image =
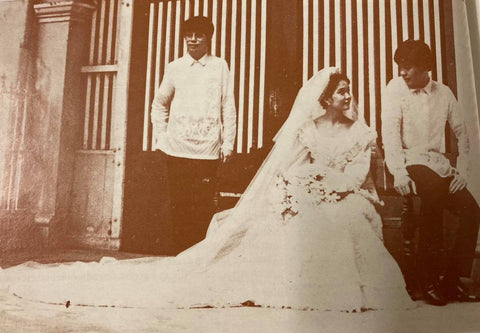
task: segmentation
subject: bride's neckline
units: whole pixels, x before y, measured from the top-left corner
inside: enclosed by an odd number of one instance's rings
[[[355,127],[355,122],[350,123],[340,123],[332,124],[328,122],[324,122],[314,121],[313,125],[316,130],[317,135],[327,138],[333,138],[346,137],[344,136]]]

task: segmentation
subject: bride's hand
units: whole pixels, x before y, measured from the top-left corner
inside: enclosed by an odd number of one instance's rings
[[[411,189],[415,195],[417,194],[415,182],[408,176],[408,175],[400,177],[396,177],[394,180],[394,187],[395,189],[400,195],[405,196],[411,193]]]

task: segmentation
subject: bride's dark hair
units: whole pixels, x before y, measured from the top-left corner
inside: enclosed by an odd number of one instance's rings
[[[345,74],[341,73],[332,73],[328,82],[327,86],[322,94],[319,99],[319,101],[322,107],[326,109],[329,106],[326,102],[327,99],[331,97],[337,88],[340,81],[345,81],[349,84],[350,84],[350,80]]]

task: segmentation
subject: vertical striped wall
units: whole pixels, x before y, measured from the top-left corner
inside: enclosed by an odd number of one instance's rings
[[[302,74],[304,82],[320,69],[330,66],[337,66],[350,77],[353,94],[359,104],[359,110],[371,127],[376,128],[379,135],[381,126],[380,112],[382,90],[393,77],[398,76],[398,69],[393,60],[394,52],[401,41],[411,38],[423,40],[430,46],[435,56],[435,67],[432,72],[433,79],[449,84],[445,81],[446,65],[446,49],[442,0],[303,0],[303,67]]]
[[[253,148],[262,147],[263,143],[263,129],[265,78],[266,12],[266,0],[164,0],[151,2],[149,6],[148,18],[149,22],[148,37],[147,69],[145,77],[146,83],[144,114],[143,141],[143,151],[151,151],[152,143],[152,126],[150,120],[150,107],[156,90],[162,79],[165,67],[170,62],[184,54],[184,42],[179,30],[181,22],[193,15],[201,15],[210,17],[215,24],[215,32],[212,38],[211,54],[224,58],[228,63],[233,77],[238,117],[238,126],[236,147],[237,153],[248,152]]]
[[[117,0],[99,0],[97,6],[97,8],[92,17],[92,21],[89,56],[87,65],[82,67],[82,72],[85,76],[86,84],[85,116],[84,121],[83,150],[110,150],[111,126],[112,110],[114,95],[116,75],[117,71],[116,58],[117,31],[119,22],[118,17],[118,12],[119,8]]]

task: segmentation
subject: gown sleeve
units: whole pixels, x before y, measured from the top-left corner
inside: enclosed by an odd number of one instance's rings
[[[297,139],[300,145],[305,149],[309,151],[316,145],[314,134],[313,136],[314,127],[313,123],[308,123],[304,124],[297,132]]]
[[[361,187],[365,180],[368,174],[370,166],[371,150],[368,145],[364,150],[357,154],[355,158],[347,163],[343,171],[335,169],[330,169],[325,176],[325,182],[328,186],[328,187],[337,192],[345,192],[352,191]]]
[[[357,139],[354,146],[347,153],[345,157],[346,160],[344,168],[330,168],[327,173],[324,180],[328,187],[337,192],[346,192],[355,190],[360,188],[365,181],[370,170],[371,154],[371,147],[375,142],[376,134],[365,125],[362,125],[360,129],[356,134]]]

